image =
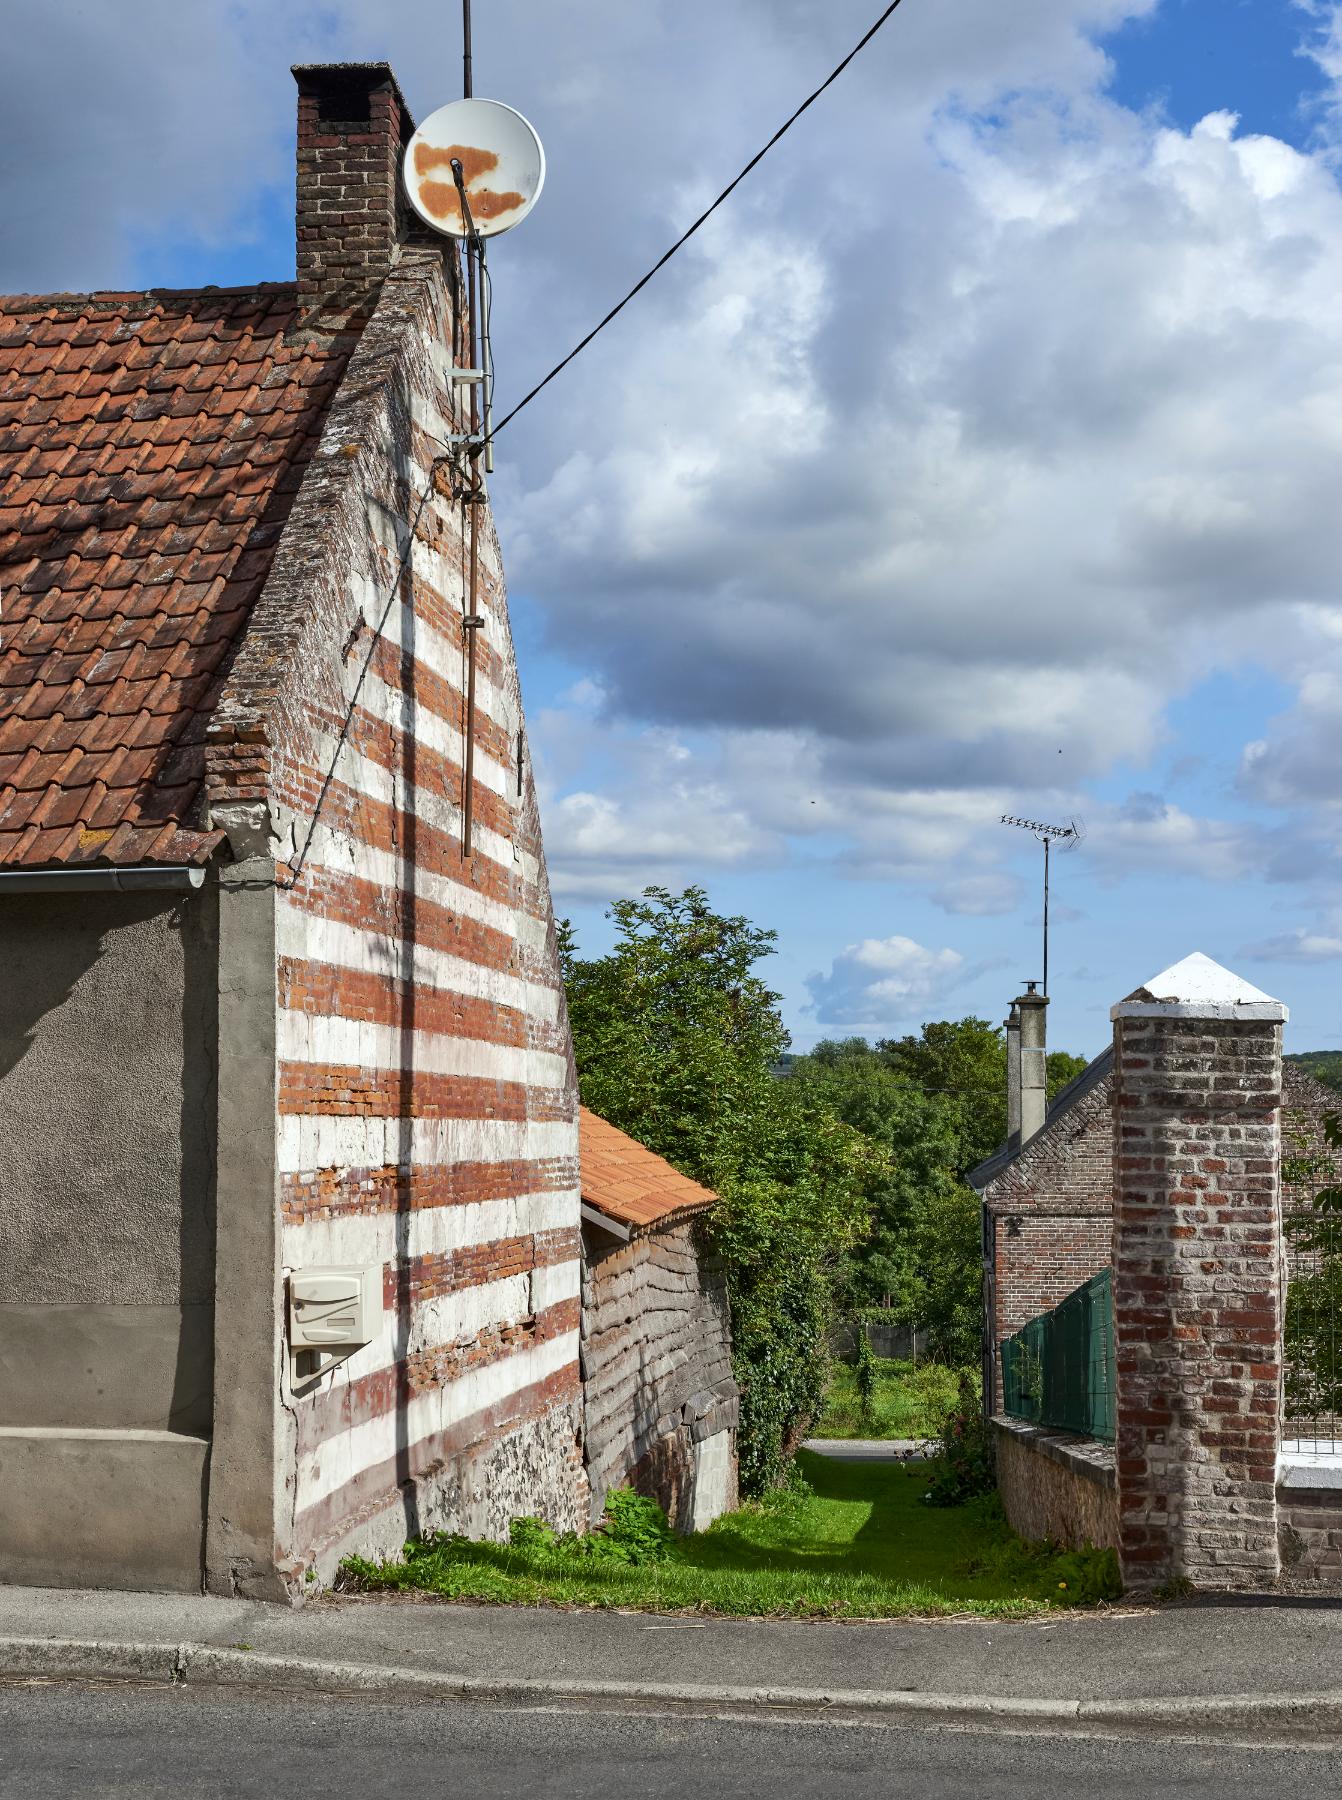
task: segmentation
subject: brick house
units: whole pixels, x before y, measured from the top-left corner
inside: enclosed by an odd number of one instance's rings
[[[476,508],[483,553],[475,712],[466,718],[465,470],[438,457],[463,422],[463,286],[453,246],[411,228],[397,174],[412,122],[386,64],[298,68],[297,281],[242,289],[22,297],[0,301],[0,929],[8,998],[0,1028],[0,1579],[292,1597],[348,1551],[386,1552],[422,1526],[496,1535],[518,1511],[581,1527],[588,1519],[579,1350],[581,1260],[576,1087],[500,562],[487,508]],[[287,1301],[295,1273],[330,1268],[369,1270],[383,1319],[365,1346],[327,1366],[290,1349]],[[463,845],[466,746],[474,742],[474,853]]]
[[[985,1287],[985,1395],[991,1392],[993,1411],[1001,1404],[1000,1343],[1031,1320],[1046,1312],[1111,1263],[1113,1249],[1114,1131],[1113,1045],[1108,1046],[1044,1108],[1042,1074],[1032,1096],[1030,1070],[1020,1068],[1022,1039],[1031,1036],[1030,1005],[1036,1006],[1042,1050],[1042,1007],[1029,992],[1016,1000],[1007,1027],[1009,1069],[1010,1141],[967,1175],[968,1182],[982,1197]],[[1342,1108],[1342,1099],[1294,1063],[1283,1061],[1281,1123],[1286,1172],[1282,1200],[1284,1214],[1308,1208],[1314,1191],[1326,1179],[1319,1171],[1337,1166],[1323,1132],[1323,1117]]]
[[[740,1399],[732,1371],[728,1300],[722,1264],[703,1245],[698,1228],[718,1198],[585,1107],[581,1111],[581,1185],[584,1246],[582,1340],[586,1454],[593,1521],[600,1518],[609,1489],[628,1485],[658,1500],[679,1529],[700,1530],[737,1504],[736,1428]]]

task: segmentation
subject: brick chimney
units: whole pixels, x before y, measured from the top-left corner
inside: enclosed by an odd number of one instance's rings
[[[367,310],[404,234],[405,210],[400,183],[400,159],[415,126],[388,63],[297,65],[292,70],[298,86],[296,233],[298,290],[302,310],[350,316]]]

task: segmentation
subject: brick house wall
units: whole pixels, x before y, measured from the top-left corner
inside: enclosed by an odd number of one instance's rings
[[[1044,1130],[984,1185],[986,1300],[995,1375],[994,1408],[1001,1402],[999,1343],[1032,1319],[1049,1310],[1112,1262],[1113,1143],[1112,1138],[1112,1051],[1106,1050],[1077,1082],[1091,1084],[1072,1105],[1061,1095]],[[1294,1063],[1282,1063],[1283,1214],[1308,1210],[1318,1188],[1342,1177],[1342,1156],[1325,1143],[1323,1117],[1342,1108],[1342,1099]],[[1286,1243],[1288,1278],[1295,1266],[1289,1236]]]

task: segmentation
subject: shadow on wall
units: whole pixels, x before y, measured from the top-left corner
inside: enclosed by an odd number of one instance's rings
[[[182,896],[114,891],[6,896],[0,911],[6,969],[5,1005],[0,1010],[0,1125],[7,1147],[0,1173],[0,1369],[16,1380],[29,1367],[45,1368],[46,1399],[10,1393],[5,1422],[112,1428],[151,1427],[204,1437],[212,1424],[217,903],[213,889]]]
[[[5,947],[5,994],[0,1016],[0,1083],[13,1071],[31,1047],[39,1023],[61,1008],[103,954],[105,938],[120,920],[109,917],[107,900],[118,900],[127,908],[126,919],[148,918],[162,906],[162,898],[149,893],[139,896],[36,894],[4,898],[0,921]]]

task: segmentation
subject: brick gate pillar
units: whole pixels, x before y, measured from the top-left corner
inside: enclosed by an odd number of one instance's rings
[[[1117,1371],[1116,1443],[1121,1562],[1128,1585],[1143,1587],[1181,1578],[1205,1588],[1245,1588],[1271,1583],[1279,1573],[1275,1478],[1279,1439],[1284,1295],[1281,1242],[1279,1136],[1282,1026],[1287,1008],[1205,957],[1195,953],[1113,1008],[1115,1169],[1113,1267]]]

